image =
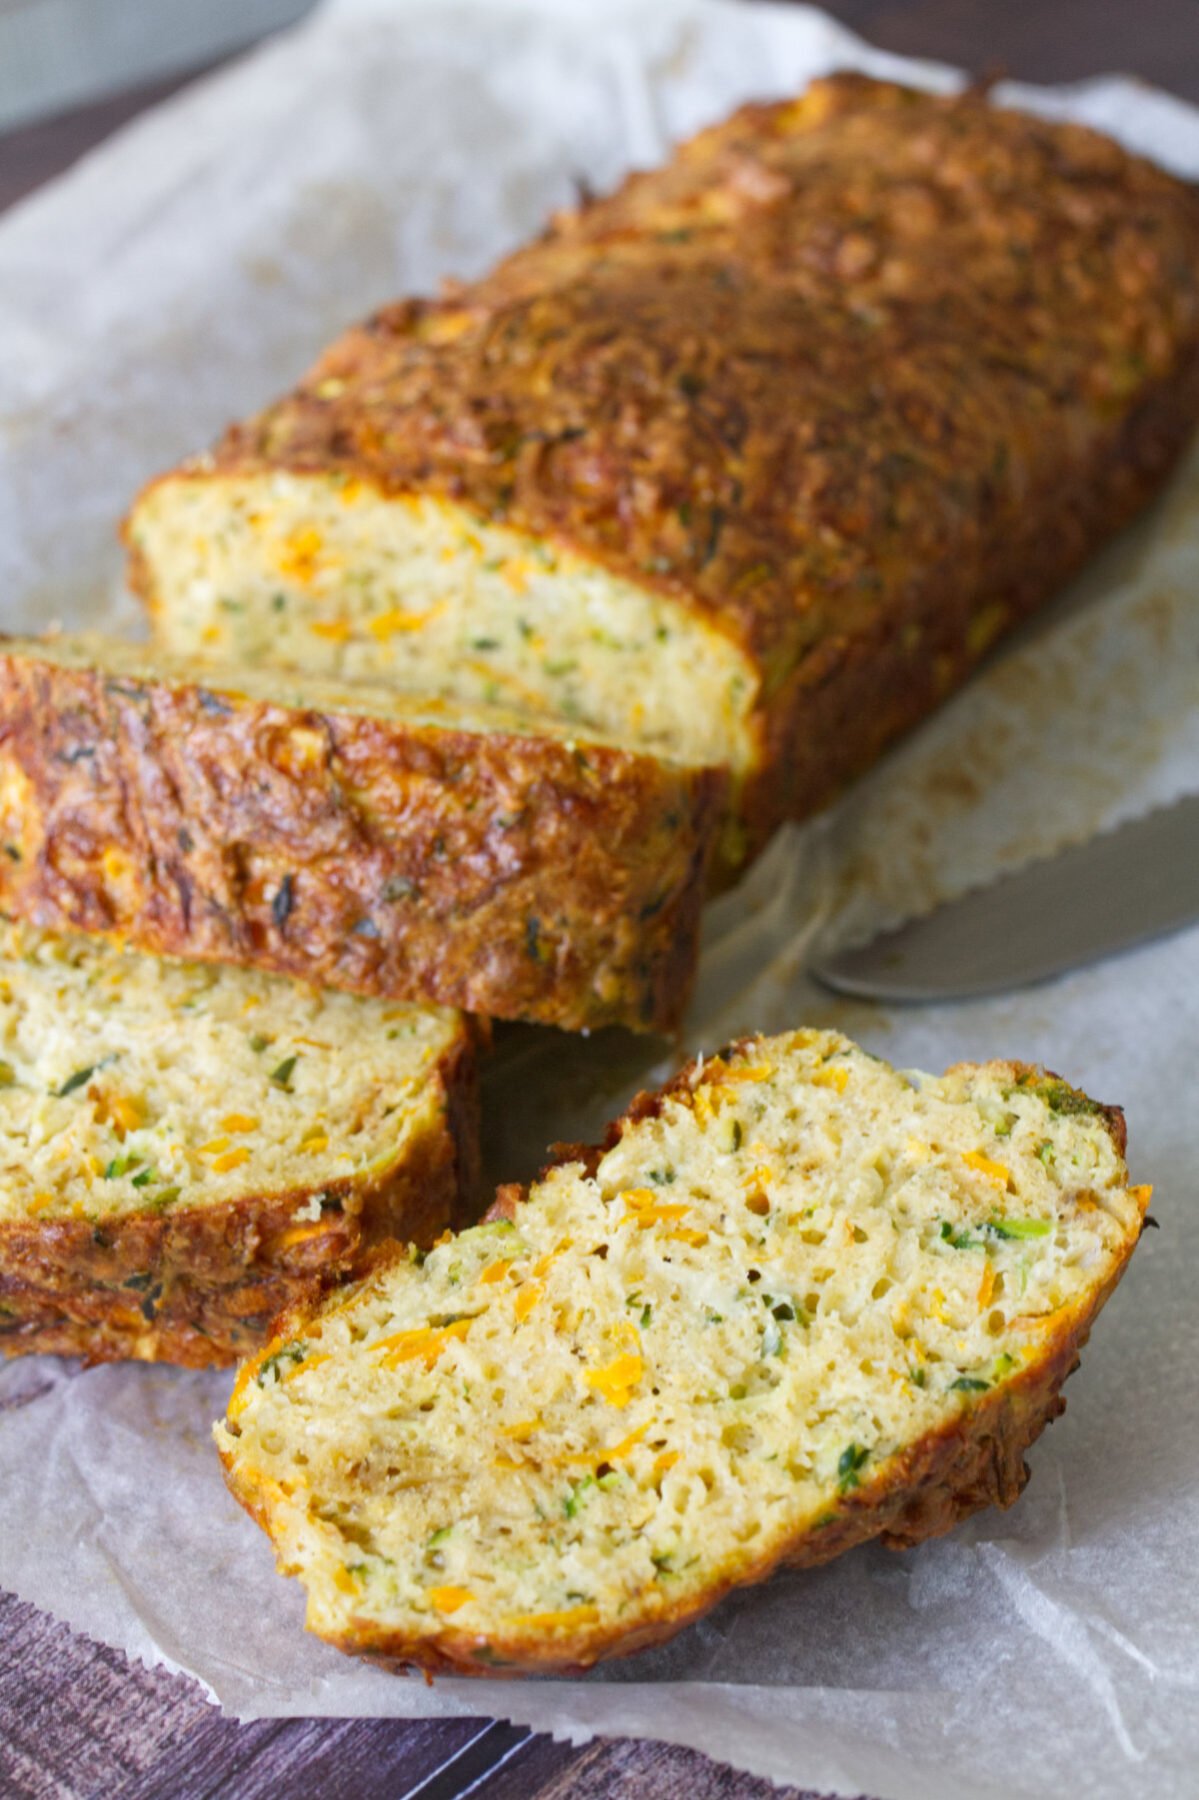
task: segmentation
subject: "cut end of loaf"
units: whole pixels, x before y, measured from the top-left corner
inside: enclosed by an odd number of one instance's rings
[[[272,662],[319,675],[393,683],[407,691],[556,721],[634,750],[686,763],[747,769],[754,748],[750,720],[758,684],[751,663],[732,641],[676,601],[607,571],[585,557],[432,496],[383,492],[368,482],[331,473],[233,474],[200,470],[163,478],[146,489],[126,526],[135,583],[149,603],[158,642],[167,650],[234,666]]]
[[[218,1439],[232,1489],[271,1535],[281,1567],[305,1583],[311,1629],[342,1646],[429,1668],[481,1672],[577,1669],[669,1636],[736,1586],[762,1578],[781,1563],[815,1564],[872,1535],[902,1545],[945,1530],[976,1507],[1017,1497],[1026,1447],[1060,1407],[1058,1391],[1139,1235],[1148,1190],[1127,1187],[1119,1117],[1043,1071],[1010,1064],[963,1066],[940,1078],[904,1076],[832,1033],[749,1040],[635,1106],[603,1150],[553,1168],[520,1201],[426,1256],[381,1266],[360,1288],[288,1319],[265,1355],[244,1367]]]

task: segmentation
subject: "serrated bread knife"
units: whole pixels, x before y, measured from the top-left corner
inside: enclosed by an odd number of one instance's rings
[[[1199,919],[1199,796],[1194,794],[998,879],[861,944],[817,953],[808,967],[818,981],[843,995],[896,1003],[927,1003],[983,996],[1035,983],[1177,930]]]

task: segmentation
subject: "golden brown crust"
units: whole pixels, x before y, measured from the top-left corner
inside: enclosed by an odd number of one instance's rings
[[[161,678],[132,679],[58,665],[29,644],[0,647],[1,907],[38,925],[117,934],[143,950],[251,965],[353,992],[461,1006],[469,1011],[581,1028],[609,1023],[666,1031],[681,1018],[693,977],[706,868],[723,782],[718,772],[679,768],[604,746],[300,709]]]
[[[31,1219],[0,1224],[0,1353],[80,1354],[94,1362],[130,1357],[199,1367],[230,1364],[262,1345],[277,1314],[302,1300],[313,1303],[325,1289],[362,1272],[380,1244],[394,1238],[427,1246],[451,1223],[470,1213],[478,1176],[477,1086],[472,1032],[467,1027],[429,1075],[431,1104],[392,1166],[368,1181],[348,1176],[313,1190],[251,1196],[219,1206],[135,1212],[99,1223],[83,1219]],[[322,1202],[319,1219],[305,1218],[315,1197]]]
[[[800,102],[751,106],[684,146],[664,170],[632,177],[613,197],[559,217],[545,236],[480,280],[436,300],[399,303],[342,337],[292,395],[229,434],[190,476],[287,470],[442,496],[564,545],[697,611],[748,651],[761,676],[761,765],[745,800],[750,839],[820,803],[957,683],[991,642],[1055,590],[1158,486],[1199,415],[1199,195],[1096,133],[992,107],[977,91],[946,99],[844,74],[815,84]],[[134,557],[134,581],[153,604],[152,572]]]

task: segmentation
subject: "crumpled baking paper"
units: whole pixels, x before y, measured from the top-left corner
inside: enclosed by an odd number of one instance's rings
[[[0,1583],[96,1638],[193,1676],[237,1716],[497,1714],[566,1736],[645,1734],[688,1744],[755,1772],[823,1790],[921,1800],[990,1796],[1193,1797],[1199,1765],[1199,1229],[1193,1084],[1199,1037],[1199,929],[1032,990],[958,1006],[890,1010],[833,1001],[803,976],[813,938],[862,933],[1199,784],[1199,455],[1152,512],[935,718],[823,820],[783,834],[744,885],[712,906],[687,1048],[710,1048],[738,1029],[830,1022],[903,1067],[1009,1054],[1041,1060],[1128,1111],[1134,1177],[1155,1183],[1160,1232],[1148,1234],[1069,1386],[1069,1410],[1032,1451],[1033,1482],[1020,1502],[901,1557],[874,1547],[733,1597],[671,1645],[580,1681],[473,1682],[392,1678],[305,1637],[300,1589],[275,1577],[268,1544],[226,1495],[208,1435],[230,1377],[26,1358],[0,1369]],[[815,10],[696,1],[578,0],[339,0],[297,30],[147,116],[0,227],[0,625],[13,630],[70,622],[138,627],[120,585],[113,524],[139,482],[287,384],[339,325],[395,294],[479,270],[587,184],[600,190],[745,97],[788,93],[830,67],[855,66],[944,87],[953,72],[874,53]],[[486,1074],[489,1168],[499,1178],[528,1175],[548,1140],[593,1134],[637,1086],[671,1066],[671,1047],[612,1035],[586,1040],[508,1027]],[[1199,174],[1199,112],[1125,79],[1000,96],[1094,122],[1191,177]]]

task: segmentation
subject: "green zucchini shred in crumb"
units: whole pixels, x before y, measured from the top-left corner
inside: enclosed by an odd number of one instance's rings
[[[870,1450],[851,1442],[841,1453],[838,1463],[838,1485],[841,1492],[845,1493],[859,1486],[859,1472],[869,1458]]]
[[[290,1091],[289,1084],[293,1073],[299,1059],[297,1054],[293,1054],[282,1061],[271,1073],[269,1078],[272,1083],[286,1091]]]
[[[989,1220],[983,1229],[1001,1239],[1010,1240],[1029,1240],[1049,1236],[1054,1228],[1054,1221],[1039,1219],[996,1219]]]
[[[588,1489],[596,1486],[596,1478],[590,1474],[583,1477],[572,1486],[563,1503],[564,1515],[571,1520],[577,1516],[581,1504],[585,1501]]]
[[[303,1340],[292,1340],[264,1360],[255,1377],[256,1383],[260,1388],[266,1387],[266,1377],[272,1373],[281,1378],[284,1364],[291,1364],[296,1367],[305,1360],[308,1350],[307,1342]]]

